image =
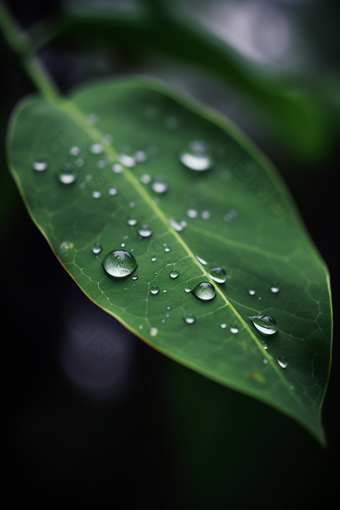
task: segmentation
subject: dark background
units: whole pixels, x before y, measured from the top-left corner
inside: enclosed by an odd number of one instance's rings
[[[7,171],[3,143],[1,149],[1,202],[0,206],[2,289],[2,327],[1,458],[4,508],[127,508],[145,506],[152,508],[301,508],[330,504],[337,497],[339,441],[339,351],[335,326],[332,374],[323,409],[323,420],[329,447],[325,451],[299,425],[266,405],[214,383],[164,357],[134,337],[85,297],[53,256],[48,245],[30,219]],[[91,42],[87,46],[60,41],[46,46],[40,56],[63,92],[84,79],[100,75],[138,73],[160,77],[230,115],[271,158],[289,187],[309,232],[330,270],[335,320],[339,301],[338,236],[339,229],[337,176],[340,162],[339,125],[334,123],[332,143],[322,157],[307,161],[281,149],[264,127],[258,128],[256,115],[237,94],[215,83],[212,78],[160,58],[122,47],[105,48]],[[266,3],[281,6],[295,19],[300,20],[300,30],[309,48],[308,71],[318,73],[321,59],[326,69],[336,74],[339,67],[337,24],[340,20],[337,2],[277,2]],[[31,91],[1,39],[2,66],[0,128],[3,141],[10,112],[20,98]],[[61,7],[60,2],[20,2],[16,0],[10,3],[11,12],[21,26],[27,28],[48,15],[54,15]],[[121,359],[120,370],[113,377],[90,346],[97,334],[103,336]]]

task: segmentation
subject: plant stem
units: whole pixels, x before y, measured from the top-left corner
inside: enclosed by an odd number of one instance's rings
[[[16,57],[25,73],[35,88],[51,101],[55,102],[61,99],[60,95],[55,84],[47,71],[36,56],[32,54],[30,41],[26,34],[21,31],[17,25],[4,4],[0,0],[0,29],[9,48]]]

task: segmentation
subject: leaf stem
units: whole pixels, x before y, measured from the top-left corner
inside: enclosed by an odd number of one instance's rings
[[[18,27],[15,21],[2,1],[0,1],[0,28],[8,47],[13,55],[15,56],[24,72],[36,90],[43,94],[48,99],[55,102],[61,99],[56,85],[46,69],[43,66],[37,56],[33,54],[31,42],[27,35]]]

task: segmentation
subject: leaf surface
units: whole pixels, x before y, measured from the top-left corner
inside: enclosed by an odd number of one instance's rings
[[[8,152],[11,171],[32,217],[63,266],[92,301],[115,317],[154,348],[211,379],[264,401],[295,419],[324,444],[325,440],[320,418],[320,413],[329,375],[332,327],[330,295],[327,271],[303,227],[286,188],[268,161],[249,141],[224,119],[153,81],[138,79],[107,80],[86,85],[75,91],[69,99],[53,103],[41,97],[32,97],[19,104],[12,116],[8,137]],[[102,262],[107,252],[124,248],[135,255],[138,265],[136,271],[125,278],[114,278],[103,271]],[[204,142],[212,162],[211,168],[206,171],[195,171],[182,164],[178,158],[193,140]],[[277,321],[278,333],[264,338],[247,317],[259,314],[270,315]],[[216,298],[203,302],[186,290],[202,282],[211,282],[216,290]],[[78,176],[73,184],[62,184],[57,178],[66,164]],[[223,267],[227,274],[226,283],[218,284],[209,276],[211,268]],[[132,169],[117,162],[122,152],[138,160]],[[39,155],[49,164],[45,171],[34,171],[32,165]],[[161,181],[160,175],[169,188],[163,193],[154,192],[152,185]],[[153,232],[150,237],[140,238],[138,231],[143,224],[148,224]],[[90,148],[94,144],[101,144],[102,152],[95,155]],[[187,313],[194,314],[195,322],[188,324],[184,319]],[[289,363],[284,369],[277,361],[283,355]],[[103,250],[97,255],[91,250],[99,242]],[[70,155],[70,147],[79,147],[78,155]],[[277,282],[279,293],[271,292],[272,282]],[[176,269],[180,275],[173,280],[168,274]],[[159,287],[159,293],[153,296],[150,291],[153,286]],[[137,221],[136,225],[127,224],[132,214]]]

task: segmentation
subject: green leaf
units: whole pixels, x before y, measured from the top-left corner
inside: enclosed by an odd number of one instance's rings
[[[8,137],[8,153],[11,170],[32,217],[62,264],[88,297],[156,349],[181,363],[218,382],[262,400],[295,419],[324,444],[325,439],[320,419],[320,411],[329,375],[332,324],[329,282],[326,269],[303,227],[287,190],[272,166],[246,138],[220,116],[170,91],[159,83],[140,79],[98,82],[81,87],[67,100],[52,102],[40,97],[32,97],[19,104],[12,116]],[[138,280],[108,276],[102,266],[102,261],[108,252],[122,247],[136,256]],[[208,171],[195,171],[184,166],[178,157],[192,140],[203,140],[209,149],[213,164]],[[260,314],[271,315],[278,324],[278,333],[265,339],[269,349],[262,347],[264,338],[247,317]],[[145,151],[147,160],[117,173],[117,155],[127,143],[133,151]],[[203,302],[184,289],[205,281],[212,283],[216,290],[216,298]],[[57,176],[66,164],[77,172],[77,180],[71,184],[60,183]],[[210,269],[224,267],[228,277],[224,284],[216,283],[209,275]],[[103,154],[93,154],[88,148],[94,143],[100,143],[107,133],[114,139],[110,145],[102,143]],[[162,175],[169,188],[163,195],[153,191],[151,183]],[[39,173],[30,166],[38,155],[45,157],[49,168]],[[154,232],[150,237],[139,239],[138,230],[146,222]],[[104,249],[96,256],[91,249],[98,241]],[[288,368],[281,368],[277,361],[283,355],[288,361]],[[183,319],[189,312],[197,319],[190,325]],[[81,148],[78,156],[69,155],[71,145]],[[130,226],[127,221],[133,213],[138,221],[137,226]],[[98,115],[98,124],[87,123],[90,114]],[[151,286],[158,286],[161,290],[156,296],[150,293]],[[270,286],[277,281],[281,291],[273,293]],[[171,279],[168,273],[175,269],[180,275]],[[111,195],[107,192],[113,186],[118,193]],[[248,289],[256,289],[256,295],[250,295]]]

